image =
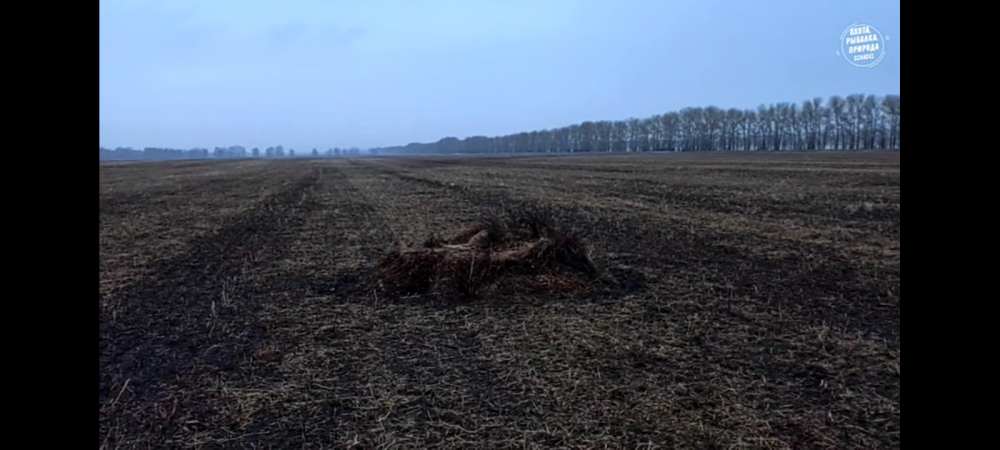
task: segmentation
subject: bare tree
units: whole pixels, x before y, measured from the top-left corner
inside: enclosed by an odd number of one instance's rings
[[[829,116],[833,123],[834,144],[833,149],[837,150],[845,148],[845,134],[844,127],[846,107],[846,102],[842,96],[832,96],[828,101],[828,107],[830,111]]]
[[[900,99],[899,95],[888,95],[883,98],[882,105],[882,111],[887,117],[887,139],[886,148],[893,149],[899,149],[899,113]]]
[[[860,148],[862,143],[863,110],[864,94],[852,94],[847,96],[846,100],[847,106],[847,116],[849,119],[849,128],[850,144],[848,149],[854,150]]]

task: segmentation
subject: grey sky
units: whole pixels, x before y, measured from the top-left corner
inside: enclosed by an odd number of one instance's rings
[[[445,136],[495,135],[557,127],[585,121],[647,116],[692,106],[755,108],[758,104],[855,93],[900,93],[899,34],[900,2],[875,0],[603,0],[212,0],[101,0],[100,5],[100,142],[102,146],[212,147],[239,144],[249,147],[280,145],[296,149],[384,146],[435,141]],[[872,69],[857,68],[835,54],[844,28],[858,22],[869,23],[890,37],[884,61]]]

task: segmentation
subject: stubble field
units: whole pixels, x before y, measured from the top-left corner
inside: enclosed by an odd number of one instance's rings
[[[100,171],[100,446],[109,448],[898,448],[900,442],[900,161],[898,153],[623,155],[491,158],[451,157],[101,164]],[[597,268],[617,285],[583,294],[489,295],[468,301],[446,301],[431,295],[389,295],[373,287],[374,269],[395,242],[420,243],[431,235],[457,234],[492,213],[525,209],[540,211],[583,239]]]

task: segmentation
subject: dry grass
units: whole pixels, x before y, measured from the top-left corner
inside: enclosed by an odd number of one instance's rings
[[[535,158],[442,158],[101,165],[100,446],[107,448],[898,448],[900,443],[899,154],[638,155]]]

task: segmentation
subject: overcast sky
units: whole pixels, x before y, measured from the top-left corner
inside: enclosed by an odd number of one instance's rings
[[[435,141],[445,136],[496,135],[564,126],[584,121],[644,117],[692,106],[754,108],[760,104],[857,93],[892,94],[900,93],[900,0],[333,0],[100,0],[100,146],[148,146],[180,148],[243,145],[248,148],[278,145],[295,149],[386,146]],[[841,33],[853,23],[868,23],[889,37],[884,59],[872,69],[854,67],[838,54]]]

